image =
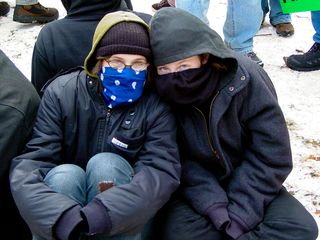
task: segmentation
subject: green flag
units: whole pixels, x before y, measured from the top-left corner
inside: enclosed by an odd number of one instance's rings
[[[320,0],[280,0],[280,4],[282,8],[282,12],[285,13],[301,12],[308,11],[319,11],[320,9]]]

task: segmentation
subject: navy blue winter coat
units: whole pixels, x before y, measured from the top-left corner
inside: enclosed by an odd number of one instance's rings
[[[210,102],[208,122],[201,110],[193,106],[180,107],[175,110],[178,121],[179,145],[181,150],[182,170],[182,177],[181,190],[184,196],[197,212],[208,217],[217,230],[226,231],[228,235],[235,239],[256,227],[263,219],[266,206],[276,197],[284,181],[292,169],[292,158],[288,132],[283,114],[278,103],[275,89],[270,79],[264,70],[248,58],[234,52],[226,47],[218,34],[198,19],[190,14],[175,8],[166,8],[156,13],[151,21],[151,44],[155,66],[160,66],[193,56],[209,53],[211,60],[227,66],[229,71],[221,71],[218,82],[217,92]]]

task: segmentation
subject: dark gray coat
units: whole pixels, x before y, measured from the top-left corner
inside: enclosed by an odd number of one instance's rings
[[[113,234],[134,231],[141,228],[158,210],[169,198],[171,194],[179,185],[180,167],[178,151],[176,141],[176,129],[175,120],[169,107],[158,99],[157,95],[146,91],[144,95],[136,104],[108,111],[102,98],[97,92],[97,79],[90,79],[82,69],[69,74],[60,76],[48,86],[42,99],[34,129],[32,139],[27,145],[27,152],[13,160],[11,175],[11,186],[15,200],[22,215],[34,233],[46,239],[52,239],[53,227],[63,213],[78,204],[73,200],[53,191],[43,183],[43,179],[47,172],[59,164],[69,163],[78,165],[84,168],[91,157],[100,152],[111,152],[121,155],[133,166],[135,174],[130,184],[114,187],[97,195],[86,207],[97,210],[106,214],[111,222],[113,228],[105,230]],[[129,145],[127,149],[114,145],[111,141],[114,137]],[[99,222],[102,228],[110,226],[104,222]]]
[[[221,75],[218,84],[217,94],[212,98],[207,122],[200,110],[192,106],[176,108],[176,113],[179,123],[179,143],[183,162],[182,183],[181,190],[184,196],[199,214],[208,216],[217,229],[226,231],[228,235],[236,239],[245,232],[252,230],[263,219],[266,206],[276,197],[284,181],[292,169],[292,161],[289,137],[285,120],[279,105],[274,87],[270,79],[264,70],[246,57],[238,55],[226,47],[219,35],[195,17],[181,10],[172,8],[166,8],[156,13],[151,22],[151,44],[156,65],[162,65],[196,55],[208,53],[229,67],[229,72]]]

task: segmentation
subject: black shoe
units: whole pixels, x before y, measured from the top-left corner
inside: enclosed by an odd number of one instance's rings
[[[158,3],[152,4],[152,7],[153,11],[157,11],[162,8],[165,7],[171,7],[167,0],[162,0]]]
[[[0,2],[0,16],[4,16],[8,14],[7,13],[10,11],[10,7],[8,3],[6,2]]]
[[[298,55],[292,55],[288,57],[283,58],[285,62],[288,67],[294,70],[301,71],[309,71],[320,70],[320,43],[315,42],[308,52]]]
[[[249,52],[248,54],[247,52],[247,55],[249,58],[260,66],[263,67],[264,65],[264,64],[261,59],[259,59],[257,55],[255,55],[257,54],[253,52]]]
[[[32,22],[45,23],[50,22],[57,19],[59,16],[58,10],[54,8],[47,8],[38,3],[37,4],[31,5],[16,5],[13,16],[13,21],[24,23],[34,23]]]

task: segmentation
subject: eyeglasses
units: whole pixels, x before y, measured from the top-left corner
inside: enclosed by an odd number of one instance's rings
[[[141,62],[136,62],[130,65],[127,65],[121,61],[117,60],[110,60],[104,59],[108,64],[110,67],[119,70],[121,70],[127,67],[128,67],[135,71],[139,72],[145,70],[149,65],[149,63]]]

